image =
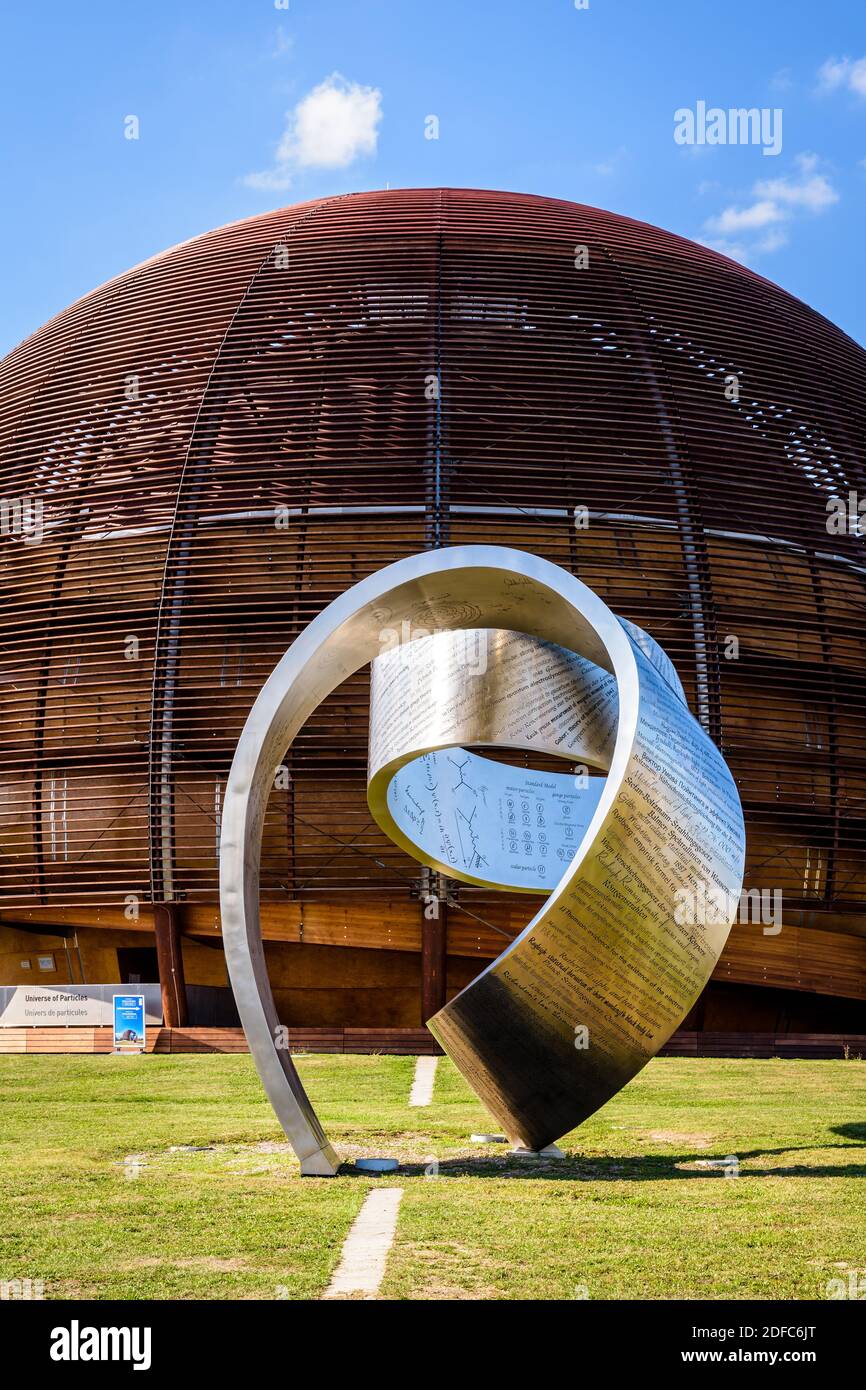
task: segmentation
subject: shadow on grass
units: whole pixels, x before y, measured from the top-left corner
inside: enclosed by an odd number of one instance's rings
[[[422,1162],[403,1162],[396,1171],[381,1177],[466,1177],[579,1182],[624,1182],[719,1178],[725,1180],[724,1156],[689,1152],[677,1155],[644,1155],[633,1157],[569,1157],[552,1160],[530,1160],[517,1158],[508,1153],[493,1157],[459,1157],[435,1161],[432,1157]],[[797,1162],[783,1166],[741,1168],[739,1176],[745,1178],[793,1177],[797,1178],[866,1177],[866,1159],[865,1155],[862,1161],[824,1165]],[[741,1166],[751,1160],[828,1149],[849,1151],[866,1145],[866,1124],[852,1124],[833,1128],[831,1132],[853,1139],[855,1143],[745,1150],[733,1155]],[[370,1173],[355,1169],[352,1164],[342,1164],[339,1176],[370,1178]],[[708,1161],[717,1166],[711,1168],[695,1166]]]
[[[858,1144],[866,1146],[866,1122],[855,1122],[836,1126],[831,1126],[830,1132],[854,1141]]]

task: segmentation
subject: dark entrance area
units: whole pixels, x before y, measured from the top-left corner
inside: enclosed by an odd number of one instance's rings
[[[117,952],[120,982],[130,984],[155,983],[159,980],[157,953],[155,948],[147,947],[135,947],[131,948],[118,948]]]

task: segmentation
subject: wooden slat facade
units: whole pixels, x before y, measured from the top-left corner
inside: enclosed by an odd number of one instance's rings
[[[866,1034],[798,1034],[689,1032],[677,1032],[661,1052],[660,1056],[717,1057],[866,1058]],[[290,1051],[300,1053],[411,1055],[437,1055],[441,1052],[431,1034],[422,1029],[362,1029],[349,1028],[289,1029]],[[108,1028],[48,1028],[0,1029],[0,1054],[104,1054],[112,1052],[112,1030]],[[156,1054],[246,1053],[248,1049],[241,1028],[148,1028],[146,1052]]]
[[[291,1028],[289,1032],[289,1051],[303,1053],[426,1055],[440,1055],[440,1049],[427,1029]],[[108,1027],[0,1028],[0,1054],[106,1054],[113,1052],[113,1030]],[[155,1054],[244,1053],[248,1050],[242,1028],[152,1028],[146,1030],[146,1052]]]
[[[152,907],[168,903],[180,918],[188,982],[213,983],[198,947],[219,942],[217,878],[222,799],[238,734],[263,681],[308,622],[347,587],[394,560],[426,548],[492,542],[533,552],[565,567],[660,641],[678,669],[691,706],[725,755],[739,786],[747,822],[747,886],[782,891],[790,925],[778,938],[736,927],[716,977],[733,984],[863,1000],[866,929],[866,571],[862,535],[827,527],[832,499],[866,495],[866,353],[831,323],[747,268],[657,228],[564,200],[463,189],[408,189],[320,199],[220,228],[158,255],[88,294],[0,361],[0,498],[10,510],[0,549],[0,921],[78,925],[102,980],[115,946],[153,932]],[[300,731],[266,809],[262,865],[263,922],[281,1014],[293,1023],[411,1025],[420,1021],[418,866],[379,832],[366,805],[368,672],[359,670],[336,690]],[[448,914],[449,990],[494,956],[525,923],[533,905],[463,887]],[[341,950],[342,975],[316,991],[304,951]],[[16,505],[45,508],[38,545],[14,528]],[[0,927],[4,982],[19,983],[14,948]],[[377,988],[364,952],[382,955]],[[587,248],[588,267],[576,269],[575,247]]]

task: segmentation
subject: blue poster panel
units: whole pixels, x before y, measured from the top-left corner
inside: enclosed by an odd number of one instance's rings
[[[145,1047],[145,997],[141,994],[134,995],[113,995],[114,1013],[114,1051],[143,1051]]]

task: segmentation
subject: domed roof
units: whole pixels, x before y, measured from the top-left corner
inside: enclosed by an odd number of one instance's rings
[[[704,500],[714,521],[763,530],[771,506],[775,531],[798,538],[809,505],[854,485],[852,455],[863,436],[866,357],[857,345],[806,306],[732,260],[657,228],[585,206],[529,195],[458,189],[380,191],[319,200],[253,217],[184,242],[107,283],[52,320],[0,363],[0,455],[13,483],[37,480],[74,487],[99,450],[109,445],[118,481],[126,465],[143,482],[173,483],[179,458],[206,426],[207,406],[245,374],[256,404],[235,399],[230,411],[235,429],[255,423],[258,449],[303,453],[310,444],[310,411],[315,407],[317,467],[369,458],[409,465],[427,450],[429,377],[441,371],[439,421],[450,433],[451,454],[489,456],[489,432],[495,419],[497,468],[528,470],[602,457],[626,490],[637,466],[646,483],[667,473],[666,428],[688,439],[688,466],[734,485]],[[382,502],[404,483],[389,467],[364,481]],[[499,349],[478,377],[471,355],[495,339]],[[784,495],[766,496],[766,469],[786,478]],[[736,377],[737,401],[724,395],[729,376]]]
[[[218,803],[237,734],[261,682],[295,634],[332,596],[371,570],[422,547],[487,539],[535,550],[573,569],[618,612],[650,631],[673,658],[693,706],[738,775],[756,858],[783,879],[792,902],[841,910],[866,900],[862,648],[863,538],[828,532],[828,501],[865,491],[866,353],[823,317],[749,269],[671,233],[598,209],[543,197],[466,189],[406,189],[316,200],[244,220],[180,244],[104,284],[51,321],[0,362],[0,497],[6,499],[0,644],[6,655],[0,770],[8,901],[215,895]],[[294,750],[294,810],[275,794],[266,890],[382,887],[374,856],[391,853],[367,834],[365,865],[302,824],[322,826],[325,772],[344,780],[341,803],[364,815],[365,694],[361,685],[323,712]],[[738,660],[726,657],[727,637],[739,640]]]

